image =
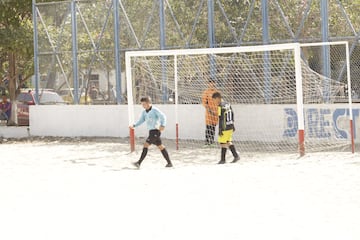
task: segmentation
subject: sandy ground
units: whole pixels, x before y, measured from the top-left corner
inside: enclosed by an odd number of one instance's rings
[[[198,149],[177,151],[169,150],[175,166],[172,170],[164,168],[165,162],[156,148],[151,148],[148,156],[140,170],[133,170],[131,162],[138,159],[140,151],[129,154],[129,146],[125,142],[109,141],[49,141],[40,139],[35,141],[3,142],[0,147],[0,239],[9,240],[23,240],[34,239],[38,240],[141,239],[167,240],[172,239],[246,239],[271,239],[282,240],[297,239],[356,240],[360,239],[360,155],[342,152],[314,153],[299,159],[296,154],[243,154],[240,162],[235,164],[217,165],[220,149]]]

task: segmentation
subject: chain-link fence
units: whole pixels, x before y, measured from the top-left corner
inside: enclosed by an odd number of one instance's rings
[[[76,22],[77,60],[78,70],[74,71],[73,39],[75,38],[74,33],[74,20],[72,17],[72,2],[60,2],[48,4],[40,4],[37,6],[38,22],[38,46],[39,52],[38,56],[39,62],[39,87],[42,89],[50,89],[55,91],[64,98],[67,103],[74,103],[75,89],[76,84],[78,87],[79,104],[116,103],[114,71],[115,67],[113,35],[113,18],[111,2],[107,1],[98,1],[86,2],[78,1],[75,6],[76,12]],[[74,74],[77,74],[77,85],[74,81]]]
[[[163,0],[76,0],[46,3],[39,1],[34,5],[36,25],[35,33],[38,38],[36,45],[39,70],[33,84],[40,89],[49,89],[58,93],[67,103],[94,104],[107,104],[126,103],[124,52],[128,50],[144,49],[194,48],[251,45],[268,43],[303,42],[315,42],[324,41],[324,34],[327,33],[327,41],[345,40],[350,42],[352,91],[354,101],[360,101],[360,48],[359,44],[360,32],[360,5],[353,1],[328,0],[328,8],[327,15],[323,15],[324,7],[316,0],[292,0],[286,1],[274,0],[268,1],[266,15],[262,9],[264,1],[257,0],[243,1],[210,0],[190,1]],[[313,70],[324,75],[324,59],[317,53],[306,58],[312,60]],[[322,21],[325,17],[329,23],[328,28],[322,27]],[[330,70],[340,71],[339,66],[329,65]],[[264,29],[269,34],[264,37]],[[120,58],[115,58],[118,51]],[[344,79],[333,79],[340,82]],[[114,43],[118,40],[118,46]]]

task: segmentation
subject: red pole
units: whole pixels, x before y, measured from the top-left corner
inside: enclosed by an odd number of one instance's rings
[[[354,136],[354,131],[353,120],[350,120],[350,129],[351,133],[350,131],[351,141],[351,145],[352,153],[355,153],[355,149]]]
[[[134,152],[135,150],[135,132],[134,128],[130,128],[130,144],[131,152]]]
[[[300,130],[298,131],[299,141],[299,147],[300,157],[304,156],[305,154],[305,149],[304,134],[304,130]]]

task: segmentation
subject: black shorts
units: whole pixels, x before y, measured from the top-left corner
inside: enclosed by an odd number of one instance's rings
[[[149,131],[149,135],[147,139],[146,140],[147,143],[157,145],[155,146],[160,146],[162,143],[160,136],[161,134],[160,130],[156,129],[154,129]]]

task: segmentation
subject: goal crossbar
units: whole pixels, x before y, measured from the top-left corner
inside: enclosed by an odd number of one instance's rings
[[[232,47],[214,48],[209,48],[187,49],[182,49],[160,50],[134,51],[129,51],[125,53],[125,58],[131,57],[154,56],[174,56],[187,55],[216,54],[220,54],[248,52],[260,52],[276,50],[288,50],[296,48],[302,45],[299,43],[288,43],[286,44],[275,44],[269,45],[247,46]]]

